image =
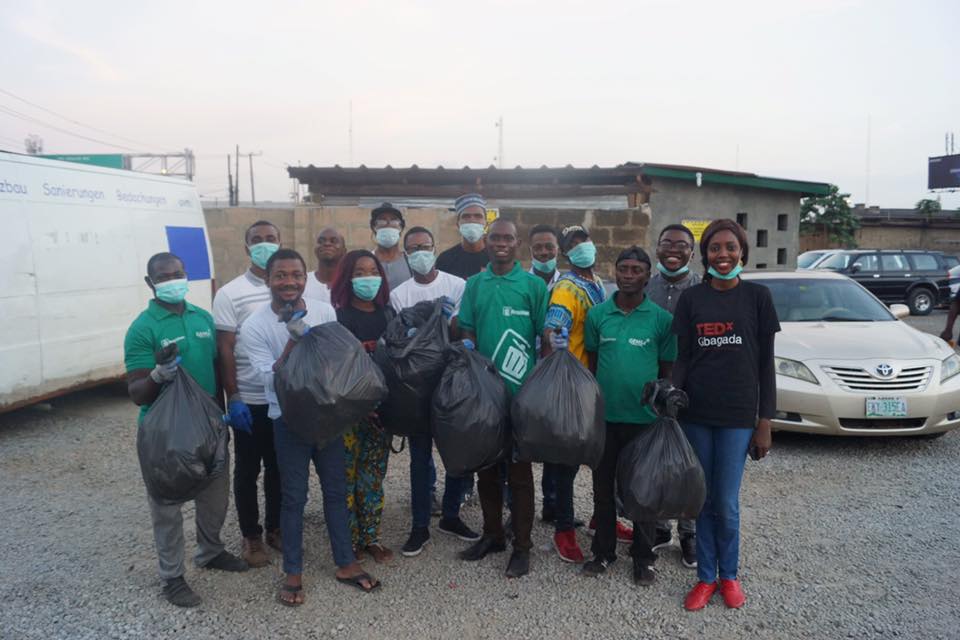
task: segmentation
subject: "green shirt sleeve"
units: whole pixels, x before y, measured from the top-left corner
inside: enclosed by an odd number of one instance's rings
[[[460,305],[459,313],[457,317],[459,328],[465,330],[470,331],[475,333],[475,310],[474,305],[475,289],[476,281],[474,276],[467,280]]]
[[[599,333],[598,312],[595,310],[600,307],[593,307],[587,312],[586,319],[584,326],[584,347],[586,351],[596,353],[599,345]]]
[[[152,331],[138,319],[129,327],[124,342],[124,358],[126,372],[143,369],[153,369],[156,365],[154,353],[155,349]]]
[[[660,361],[665,361],[672,362],[676,360],[678,351],[677,342],[677,337],[672,331],[673,316],[665,310],[660,309],[660,315],[658,319],[659,347]]]

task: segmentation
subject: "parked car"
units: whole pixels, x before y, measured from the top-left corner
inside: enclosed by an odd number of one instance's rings
[[[955,298],[960,290],[960,265],[949,268],[948,274],[949,276],[948,281],[950,291],[950,295],[951,299]]]
[[[949,303],[950,295],[948,267],[943,253],[937,251],[863,250],[846,250],[839,251],[817,263],[815,269],[833,271],[849,276],[861,284],[885,303],[905,303],[913,315],[927,315],[938,305]]]
[[[827,249],[823,250],[813,250],[804,252],[797,257],[797,267],[800,269],[811,269],[816,267],[816,265],[830,255],[839,251],[835,249]]]
[[[744,277],[769,287],[782,328],[775,341],[775,362],[777,378],[777,411],[772,428],[779,430],[840,435],[938,435],[960,426],[960,358],[946,342],[898,320],[909,315],[905,305],[895,304],[889,309],[856,281],[828,271],[801,271],[791,272],[750,272]]]

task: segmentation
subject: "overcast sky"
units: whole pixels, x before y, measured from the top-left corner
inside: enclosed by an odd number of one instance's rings
[[[238,142],[242,151],[264,151],[255,161],[257,200],[287,200],[291,187],[284,164],[349,165],[349,103],[353,104],[353,163],[371,166],[486,166],[496,161],[498,116],[503,116],[505,166],[611,166],[628,160],[689,164],[836,183],[858,203],[867,199],[868,125],[870,121],[869,203],[908,208],[926,194],[926,158],[944,153],[944,132],[955,131],[960,145],[960,2],[847,0],[680,2],[635,0],[454,2],[450,1],[245,2],[204,0],[185,2],[29,2],[8,2],[0,14],[0,99],[0,147],[20,151],[26,133],[40,134],[47,152],[121,152],[125,149],[77,138],[48,126],[145,152],[192,148],[198,157],[198,185],[202,196],[226,198],[226,156]],[[960,208],[960,193],[942,195],[945,208]],[[241,168],[241,199],[249,199],[249,176]],[[59,114],[53,115],[12,97],[10,93]]]

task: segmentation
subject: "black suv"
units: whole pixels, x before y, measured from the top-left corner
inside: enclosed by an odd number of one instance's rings
[[[943,253],[938,251],[882,250],[840,250],[816,265],[816,269],[832,270],[846,275],[857,281],[885,303],[906,303],[912,315],[928,315],[937,305],[950,303],[949,264]]]

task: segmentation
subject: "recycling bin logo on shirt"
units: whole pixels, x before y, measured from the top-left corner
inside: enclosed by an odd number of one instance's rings
[[[519,333],[509,328],[503,333],[491,359],[496,363],[501,374],[505,379],[518,385],[522,383],[530,366],[531,359],[530,354],[530,344]]]

